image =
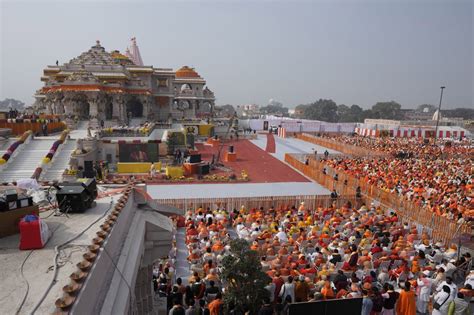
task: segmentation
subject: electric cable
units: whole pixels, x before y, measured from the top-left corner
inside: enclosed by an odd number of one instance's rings
[[[107,210],[99,217],[95,220],[78,234],[66,241],[61,244],[57,245],[54,249],[55,255],[53,259],[53,277],[42,296],[36,304],[31,312],[31,315],[35,313],[44,301],[49,293],[56,282],[56,280],[58,273],[58,262],[59,252],[62,247],[72,242],[80,237],[88,230],[98,222],[106,216],[112,207],[113,203],[113,199],[112,199]]]

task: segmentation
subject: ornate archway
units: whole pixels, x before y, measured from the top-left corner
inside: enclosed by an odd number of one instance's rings
[[[107,120],[111,120],[113,117],[113,105],[111,101],[108,101],[105,105],[105,119]]]
[[[126,105],[126,109],[127,117],[135,118],[139,117],[143,117],[143,105],[141,101],[136,98],[132,98],[134,99],[129,100]]]
[[[90,109],[90,105],[86,95],[82,94],[79,94],[74,97],[72,101],[72,107],[73,115],[78,117],[79,119],[84,120],[88,120],[89,118]]]

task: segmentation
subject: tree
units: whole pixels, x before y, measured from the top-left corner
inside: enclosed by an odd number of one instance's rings
[[[352,121],[351,112],[350,114],[350,109],[347,105],[341,104],[337,106],[337,115],[339,119],[338,122],[348,122]]]
[[[339,119],[337,110],[338,110],[336,103],[332,100],[321,99],[311,104],[306,108],[304,113],[304,117],[308,119],[319,120],[329,122],[337,122]]]
[[[391,102],[378,102],[374,105],[372,107],[372,117],[370,118],[381,119],[388,119],[399,120],[403,118],[403,115],[401,109],[401,105],[398,103],[394,101],[389,101]]]
[[[23,110],[25,105],[23,102],[15,99],[14,99],[7,98],[2,101],[0,101],[0,109],[12,109]]]
[[[474,109],[470,108],[455,108],[457,109],[447,110],[441,110],[442,116],[446,117],[447,118],[462,118],[466,120],[470,120],[474,119]]]
[[[288,108],[282,106],[281,103],[280,103],[273,105],[274,104],[270,104],[264,107],[262,107],[260,108],[260,112],[263,114],[275,115],[280,116],[288,116]]]
[[[252,314],[256,314],[261,305],[264,298],[269,296],[269,292],[264,287],[269,284],[271,280],[267,274],[262,270],[258,254],[256,251],[250,249],[250,243],[243,239],[236,239],[230,242],[230,255],[225,256],[222,261],[223,269],[221,273],[221,277],[227,283],[227,291],[224,298],[224,302],[227,307],[231,301],[235,304],[237,309],[243,310],[244,306],[249,307]]]
[[[226,104],[227,105],[219,106],[215,106],[215,111],[220,112],[220,116],[225,117],[229,117],[233,115],[236,112],[234,107],[232,105]]]

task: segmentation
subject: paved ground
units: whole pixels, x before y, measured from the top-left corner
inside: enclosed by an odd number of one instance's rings
[[[264,183],[287,182],[306,182],[309,180],[284,163],[283,163],[269,153],[265,152],[265,148],[258,147],[248,140],[239,140],[224,144],[221,153],[221,161],[223,161],[225,152],[227,152],[229,145],[233,145],[237,156],[237,162],[223,162],[225,166],[231,168],[236,175],[240,176],[241,171],[245,170],[249,176],[252,183]],[[203,160],[212,161],[212,154],[217,158],[218,153],[218,149],[205,144],[196,144],[197,147],[201,154]],[[259,137],[267,137],[264,135],[259,135]]]
[[[147,190],[148,194],[154,199],[173,199],[177,198],[182,199],[207,198],[248,197],[271,196],[286,196],[309,195],[327,195],[331,192],[318,184],[311,182],[286,182],[284,183],[244,183],[222,184],[211,184],[201,185],[191,184],[169,185],[148,185]]]
[[[284,157],[286,153],[309,154],[313,153],[315,149],[319,153],[317,154],[323,153],[327,148],[320,146],[299,139],[293,138],[286,138],[274,137],[276,145],[276,152],[271,155],[284,162]],[[262,149],[266,149],[266,139],[261,135],[259,135],[258,139],[250,141],[257,146]],[[339,152],[331,149],[327,149],[329,153],[336,154],[341,152]]]
[[[81,214],[72,214],[68,217],[64,216],[51,216],[44,220],[54,233],[44,248],[33,251],[29,257],[31,251],[27,250],[23,251],[19,250],[19,234],[6,237],[0,239],[0,261],[2,262],[0,270],[1,287],[0,294],[0,303],[1,307],[0,314],[15,314],[27,290],[27,284],[21,274],[21,266],[24,261],[24,275],[29,284],[29,291],[24,305],[19,314],[29,314],[45,291],[52,279],[53,275],[52,267],[55,254],[54,247],[77,235],[94,221],[102,216],[109,208],[111,198],[107,197],[97,201],[97,206]],[[82,256],[87,250],[87,245],[90,245],[104,219],[101,219],[76,240],[69,244],[67,248],[61,253],[59,261],[60,266],[56,283],[38,310],[35,314],[52,314],[55,309],[54,304],[55,300],[62,296],[62,287],[69,282],[69,275],[77,269],[76,264],[82,260]],[[41,214],[41,218],[47,216],[52,212],[48,211]],[[120,196],[114,196],[115,200]]]

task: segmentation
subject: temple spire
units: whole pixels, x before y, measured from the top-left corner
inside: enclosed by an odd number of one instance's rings
[[[130,58],[132,60],[135,65],[143,66],[144,65],[142,60],[140,52],[136,42],[136,38],[134,37],[132,38],[131,39],[131,46],[127,48],[126,52],[126,56]]]

